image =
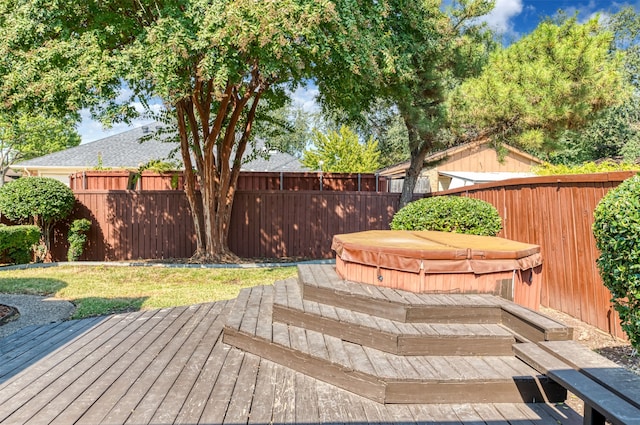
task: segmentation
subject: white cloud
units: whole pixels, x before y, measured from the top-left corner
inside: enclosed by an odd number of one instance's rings
[[[293,106],[298,107],[307,112],[314,113],[312,112],[317,112],[321,109],[315,100],[319,92],[317,88],[314,84],[310,84],[307,86],[302,86],[297,88],[291,95],[292,102]]]
[[[514,33],[512,19],[522,13],[523,9],[523,5],[522,0],[497,0],[494,9],[488,14],[480,18],[480,19],[488,24],[490,28],[500,34],[504,34],[509,35]]]

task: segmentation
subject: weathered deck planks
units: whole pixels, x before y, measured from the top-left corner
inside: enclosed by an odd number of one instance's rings
[[[272,307],[273,320],[331,335],[346,340],[363,345],[375,346],[381,350],[396,354],[413,355],[441,355],[454,352],[459,355],[511,355],[512,351],[511,347],[515,340],[513,334],[497,324],[452,323],[412,323],[400,322],[389,319],[303,299],[298,285],[295,280],[276,282],[273,294],[265,293],[266,297],[272,297],[274,303],[263,303],[260,308],[266,305]],[[482,297],[477,297],[481,306],[488,302]],[[267,328],[265,321],[269,317],[267,313],[260,322]],[[443,301],[436,298],[436,305],[442,305]],[[254,313],[244,310],[251,318]],[[238,308],[247,308],[243,303]],[[268,339],[268,329],[264,335]],[[454,302],[448,299],[443,302]]]
[[[507,404],[431,405],[385,406],[223,344],[220,335],[231,304],[224,302],[191,307],[125,314],[98,320],[73,322],[77,329],[85,328],[84,332],[8,379],[0,387],[0,415],[2,423],[27,424],[63,423],[144,424],[250,424],[373,423],[383,425],[396,423],[421,424],[489,423],[522,425],[527,420],[537,424],[557,424],[552,407],[545,405]],[[306,334],[306,345],[310,350],[321,342]],[[578,424],[581,418],[573,414],[559,423]],[[33,339],[34,346],[46,341],[47,333],[41,333]],[[11,356],[11,352],[1,339],[4,354]]]

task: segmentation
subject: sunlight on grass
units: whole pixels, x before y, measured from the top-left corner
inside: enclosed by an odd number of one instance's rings
[[[78,307],[72,318],[80,318],[120,312],[188,305],[235,298],[242,288],[260,285],[270,285],[276,281],[296,276],[297,271],[295,267],[262,268],[254,269],[194,269],[184,268],[178,269],[153,267],[73,266],[0,271],[0,293],[47,295],[73,302]]]

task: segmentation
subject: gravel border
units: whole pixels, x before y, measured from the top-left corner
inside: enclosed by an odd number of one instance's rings
[[[118,261],[108,262],[88,261],[66,262],[38,263],[21,264],[17,265],[0,266],[0,273],[4,270],[18,270],[34,268],[63,267],[86,266],[102,266],[125,267],[153,267],[176,268],[200,268],[223,269],[242,269],[265,268],[290,267],[307,264],[335,264],[335,259],[327,259],[325,260],[312,260],[295,262],[249,263],[221,264],[202,264],[180,263],[149,262],[135,261]]]
[[[49,297],[30,295],[0,294],[0,304],[8,305],[15,308],[19,311],[20,315],[17,319],[0,326],[0,338],[3,338],[25,327],[35,325],[42,325],[69,319],[75,310],[75,306],[70,302]]]

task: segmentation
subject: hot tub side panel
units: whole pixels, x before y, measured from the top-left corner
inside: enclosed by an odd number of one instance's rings
[[[501,296],[533,310],[538,310],[540,302],[541,274],[541,266],[526,270],[510,270],[479,274],[470,272],[425,273],[423,269],[418,272],[395,270],[377,266],[357,263],[343,260],[339,254],[336,258],[336,271],[343,279],[352,281],[419,293],[487,293]]]

